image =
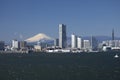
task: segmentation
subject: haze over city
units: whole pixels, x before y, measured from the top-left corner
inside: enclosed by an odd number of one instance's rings
[[[44,33],[52,37],[58,37],[58,24],[62,23],[67,25],[67,36],[69,36],[73,33],[77,34],[82,36],[99,35],[111,36],[111,31],[114,27],[115,32],[115,36],[120,37],[120,4],[119,6],[120,2],[119,0],[0,0],[0,40],[6,41],[11,40],[15,38],[20,39],[26,39],[36,34],[40,33]]]

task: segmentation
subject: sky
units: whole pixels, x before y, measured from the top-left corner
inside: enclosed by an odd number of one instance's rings
[[[103,35],[107,36],[111,36],[111,32],[114,27],[115,32],[115,36],[120,37],[120,0],[0,0],[0,40],[4,40],[5,41],[15,39],[19,39],[23,40],[35,35],[39,33],[44,33],[49,36],[55,38],[59,37],[58,36],[58,25],[61,24],[65,24],[67,27],[67,36],[69,36],[73,33],[80,36],[89,36],[91,35],[96,36]]]

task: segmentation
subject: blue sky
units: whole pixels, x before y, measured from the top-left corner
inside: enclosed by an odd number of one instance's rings
[[[36,34],[40,33],[44,33],[52,37],[58,37],[58,24],[61,23],[66,24],[67,26],[67,35],[69,36],[73,33],[75,33],[77,35],[84,36],[95,35],[100,35],[111,36],[111,32],[114,27],[115,31],[115,35],[119,37],[120,37],[120,0],[0,0],[0,40],[10,40],[15,38],[20,39],[25,39],[30,37]]]

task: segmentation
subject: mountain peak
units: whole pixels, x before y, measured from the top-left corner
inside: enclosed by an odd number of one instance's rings
[[[30,42],[36,42],[44,39],[47,40],[52,40],[52,38],[43,33],[38,33],[38,34],[25,40],[25,41]]]

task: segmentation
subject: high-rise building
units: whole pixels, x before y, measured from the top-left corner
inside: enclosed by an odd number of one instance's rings
[[[89,50],[91,49],[90,40],[84,40],[84,49]]]
[[[27,42],[25,41],[21,41],[19,42],[20,44],[20,49],[25,49],[27,46]]]
[[[59,46],[59,39],[57,38],[58,39],[54,39],[54,46]]]
[[[112,31],[112,40],[114,40],[114,28]]]
[[[93,51],[98,49],[98,42],[96,38],[92,36],[91,37],[91,48]]]
[[[66,29],[66,25],[62,24],[59,24],[59,47],[64,48],[66,48],[67,44]]]
[[[77,48],[82,49],[83,47],[83,39],[81,37],[77,37]]]
[[[4,49],[5,44],[4,41],[0,41],[0,51],[3,51]]]
[[[115,47],[115,44],[114,39],[115,41],[114,36],[114,28],[112,31],[112,42],[111,47]]]
[[[15,40],[12,40],[12,49],[19,49],[19,40],[18,42],[15,38]]]
[[[77,36],[73,34],[71,36],[71,48],[77,48]]]

